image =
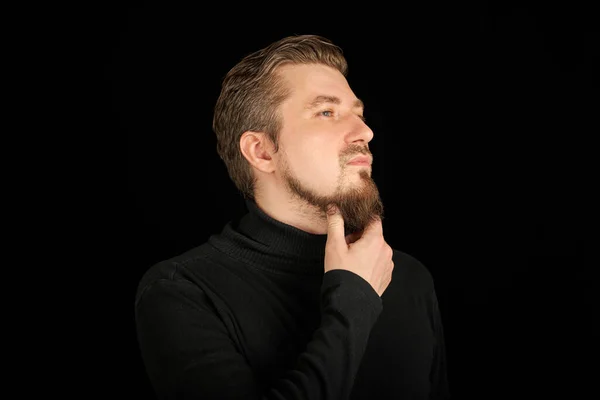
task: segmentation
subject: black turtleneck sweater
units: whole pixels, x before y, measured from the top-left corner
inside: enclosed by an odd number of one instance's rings
[[[136,296],[135,312],[139,345],[149,378],[160,399],[311,399],[449,399],[443,331],[432,276],[416,258],[394,249],[394,269],[391,283],[381,297],[362,277],[347,270],[333,270],[324,274],[324,256],[327,235],[310,234],[271,218],[252,201],[246,201],[249,213],[226,224],[221,233],[210,236],[207,242],[187,252],[152,266],[141,279]]]

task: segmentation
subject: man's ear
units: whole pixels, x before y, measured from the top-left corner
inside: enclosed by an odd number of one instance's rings
[[[268,137],[264,132],[247,131],[242,134],[240,141],[240,149],[243,155],[253,167],[263,172],[269,173],[275,171],[275,160],[271,157],[274,151],[274,147]]]

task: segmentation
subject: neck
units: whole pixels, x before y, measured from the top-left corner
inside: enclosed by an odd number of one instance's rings
[[[264,196],[256,198],[255,203],[260,210],[271,218],[285,224],[310,234],[322,235],[327,233],[327,216],[318,207],[305,203],[275,196]]]
[[[254,200],[245,200],[249,212],[240,218],[229,222],[219,235],[212,235],[209,240],[212,245],[231,258],[260,268],[279,273],[286,273],[310,275],[322,275],[327,234],[313,234],[281,221],[264,212]]]

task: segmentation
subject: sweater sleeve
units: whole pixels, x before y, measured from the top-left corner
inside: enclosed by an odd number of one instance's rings
[[[285,372],[270,388],[261,389],[257,379],[245,358],[239,351],[208,299],[200,289],[188,282],[160,280],[145,288],[136,306],[136,327],[141,353],[148,375],[156,393],[160,399],[238,399],[289,400],[346,399],[350,396],[354,379],[367,345],[369,334],[383,307],[380,298],[367,281],[352,272],[344,270],[333,270],[324,274],[321,290],[321,324],[314,332],[304,352],[299,354],[294,369]]]
[[[433,326],[436,344],[434,352],[434,356],[431,373],[430,372],[431,390],[430,400],[446,400],[450,398],[449,385],[448,386],[447,372],[446,353],[444,333],[437,297],[434,290],[432,302],[433,303],[432,312],[432,316]]]

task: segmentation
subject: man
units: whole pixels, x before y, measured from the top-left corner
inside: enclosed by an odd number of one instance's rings
[[[140,281],[135,304],[138,339],[148,374],[159,398],[222,399],[448,399],[443,331],[432,276],[418,260],[387,245],[382,231],[383,205],[371,174],[372,156],[368,145],[374,135],[363,119],[363,106],[346,81],[347,64],[339,48],[323,37],[307,35],[288,37],[246,57],[226,75],[214,112],[214,128],[218,141],[218,153],[226,165],[231,178],[245,198],[249,212],[198,247],[151,267]]]

